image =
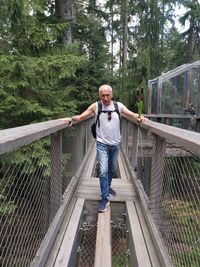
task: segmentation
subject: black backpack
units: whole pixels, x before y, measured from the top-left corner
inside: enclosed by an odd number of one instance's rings
[[[102,105],[101,101],[98,101],[98,112],[96,120],[91,126],[91,131],[92,135],[96,140],[96,126],[98,122],[98,127],[100,127],[100,124],[99,117],[102,112],[105,113],[111,112],[109,110],[107,111],[102,111]],[[118,105],[116,101],[113,101],[115,109],[116,110],[111,111],[113,112],[117,112],[117,113],[119,117],[120,120],[120,113],[118,107]]]

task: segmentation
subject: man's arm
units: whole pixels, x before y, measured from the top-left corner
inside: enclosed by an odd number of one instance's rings
[[[72,122],[80,122],[86,119],[92,115],[94,115],[96,110],[96,103],[94,103],[90,105],[87,109],[88,110],[85,110],[82,114],[73,116],[72,118]]]
[[[138,113],[135,113],[131,111],[125,106],[123,106],[121,112],[122,114],[131,118],[136,119],[139,121],[140,121],[144,122],[146,119],[145,117],[141,115],[140,117]]]

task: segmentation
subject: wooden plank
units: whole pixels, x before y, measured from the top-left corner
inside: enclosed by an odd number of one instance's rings
[[[63,119],[51,120],[44,122],[27,125],[8,129],[0,130],[0,154],[2,154],[11,151],[20,147],[31,143],[44,137],[63,129],[69,126],[69,119],[71,118],[61,118]],[[89,117],[88,120],[90,119]]]
[[[126,167],[126,162],[124,161],[124,157],[122,151],[123,150],[120,150],[122,165],[123,171],[126,178],[126,182],[130,182],[131,186],[132,184],[130,180],[130,176],[128,171]],[[127,181],[128,180],[130,181]]]
[[[200,154],[200,133],[190,131],[171,126],[158,123],[149,120],[147,121],[139,123],[141,127],[146,129],[149,132],[154,133],[170,141],[172,141],[176,143],[176,144],[189,149],[193,152],[199,154]],[[135,122],[135,119],[132,119],[125,116],[122,116],[125,118],[131,121]]]
[[[63,201],[54,218],[48,230],[48,231],[39,248],[34,259],[33,260],[30,265],[32,267],[43,267],[45,263],[51,249],[58,233],[64,217],[70,201],[74,192],[74,189],[77,184],[77,180],[75,178],[73,179],[72,179],[66,191],[64,196]]]
[[[8,129],[2,130],[0,130],[0,154],[2,154],[10,151],[25,145],[29,144],[34,141],[42,138],[56,132],[65,128],[69,125],[65,122],[61,120],[50,120],[50,121],[39,123],[23,126]]]
[[[61,246],[57,257],[55,262],[54,267],[68,267],[70,262],[70,257],[73,249],[74,243],[76,240],[78,233],[79,229],[78,228],[82,212],[84,203],[85,200],[80,198],[81,199],[78,199],[73,211],[69,224],[66,231],[63,239],[62,246]]]
[[[84,177],[92,177],[93,171],[95,166],[96,160],[96,146],[94,142],[93,144],[90,152],[90,156],[87,163],[85,167],[85,169],[82,175]]]
[[[99,178],[93,177],[95,178],[82,177],[80,181],[80,185],[78,186],[84,186],[82,185],[88,186],[93,185],[98,186],[99,184]],[[121,187],[122,185],[123,187],[126,186],[132,188],[133,188],[133,186],[130,180],[126,179],[122,180],[123,179],[114,179],[112,180],[113,186]]]
[[[133,200],[131,201],[135,200],[135,197],[131,194],[126,194],[128,193],[120,194],[120,193],[116,195],[118,196],[114,196],[116,197],[110,195],[109,199],[111,200],[109,201],[116,202],[122,202],[128,200]],[[94,192],[90,194],[82,192],[79,192],[76,196],[80,197],[85,198],[88,200],[100,201],[101,200],[100,193],[99,195],[95,192]]]
[[[110,221],[111,217],[110,212],[110,206],[109,206],[106,211],[106,212],[98,214],[97,233],[96,239],[95,256],[95,262],[94,267],[110,267],[112,266],[111,259],[111,230]]]
[[[134,203],[131,201],[126,201],[127,214],[128,216],[130,230],[129,234],[131,235],[128,237],[133,239],[135,252],[138,265],[138,267],[152,267],[148,252],[144,238],[140,223]]]
[[[194,117],[195,116],[191,115],[185,114],[187,115],[181,114],[144,114],[145,117],[150,118],[165,118],[184,119],[199,118],[200,118],[200,116],[198,116],[198,115]]]
[[[44,266],[43,264],[42,267],[52,267],[54,266],[59,249],[62,243],[64,233],[65,233],[69,223],[71,215],[73,211],[76,201],[76,200],[77,199],[73,198],[70,203],[69,208],[68,208],[62,223],[58,232],[51,250],[49,254],[46,262]]]
[[[80,181],[80,182],[75,193],[76,198],[77,197],[83,197],[86,199],[93,199],[97,201],[101,199],[100,187],[98,178],[85,178]],[[117,179],[113,179],[112,186],[117,193],[117,196],[113,197],[115,196],[110,195],[110,200],[113,201],[122,201],[131,200],[135,199],[136,196],[132,183],[126,179],[127,180]]]
[[[139,203],[136,199],[136,201],[134,201],[135,207],[137,212],[141,227],[142,227],[142,232],[143,232],[146,245],[147,249],[149,253],[150,260],[153,267],[162,267],[160,262],[154,245],[148,228],[143,214]]]
[[[119,170],[119,174],[121,175],[119,175],[121,179],[126,180],[127,179],[125,171],[123,164],[121,153],[120,151],[118,161]]]

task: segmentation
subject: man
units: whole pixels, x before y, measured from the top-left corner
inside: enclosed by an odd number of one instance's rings
[[[102,200],[100,201],[98,211],[100,212],[104,212],[109,204],[109,193],[116,197],[116,193],[111,187],[112,178],[117,169],[117,163],[121,136],[120,131],[120,121],[119,116],[115,110],[114,102],[112,100],[113,95],[111,86],[104,84],[99,89],[99,97],[101,101],[102,105],[102,111],[99,117],[99,128],[97,122],[96,131],[96,141],[97,155],[97,159],[99,163],[100,171],[99,175],[100,183],[101,194]],[[95,102],[88,107],[82,114],[78,115],[72,117],[72,122],[79,122],[84,120],[93,114],[98,114],[98,102]],[[140,116],[136,113],[134,113],[129,110],[121,103],[117,101],[119,113],[127,116],[131,118],[135,118],[141,121],[145,120],[144,116]]]

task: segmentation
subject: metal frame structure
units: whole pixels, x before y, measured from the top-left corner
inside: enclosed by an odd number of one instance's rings
[[[188,106],[189,103],[195,103],[196,114],[200,116],[200,60],[190,64],[185,64],[180,66],[175,69],[169,71],[153,79],[148,81],[147,98],[147,114],[175,114],[184,115],[184,108]]]

